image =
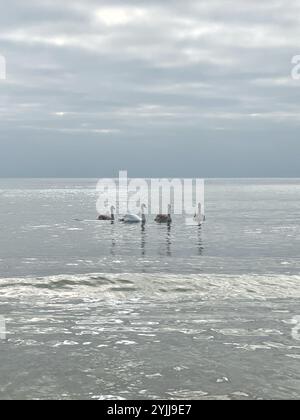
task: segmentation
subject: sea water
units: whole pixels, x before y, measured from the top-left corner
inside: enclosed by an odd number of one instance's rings
[[[45,399],[140,399],[155,398],[178,399],[229,399],[300,398],[300,392],[300,303],[300,179],[206,180],[206,223],[201,227],[186,225],[180,216],[174,216],[172,227],[155,224],[150,215],[145,226],[96,221],[97,180],[85,179],[2,179],[0,183],[0,319],[5,328],[0,340],[0,399]]]

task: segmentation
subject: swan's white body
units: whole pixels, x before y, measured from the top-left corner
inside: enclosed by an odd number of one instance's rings
[[[146,206],[144,203],[141,207],[141,212],[142,216],[137,215],[133,214],[130,213],[125,215],[121,220],[123,222],[128,224],[137,223],[144,223],[146,222],[145,213]]]
[[[200,202],[198,205],[198,212],[199,213],[195,214],[194,218],[194,222],[198,224],[199,226],[202,225],[205,220],[205,216],[202,213],[202,207]]]
[[[140,217],[137,215],[131,214],[127,214],[127,216],[126,214],[122,220],[125,223],[141,223],[142,221],[141,217]]]

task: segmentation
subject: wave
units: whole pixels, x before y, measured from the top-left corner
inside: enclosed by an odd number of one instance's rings
[[[0,278],[0,289],[1,297],[21,298],[27,296],[64,298],[68,297],[77,298],[86,298],[98,300],[111,299],[137,299],[141,298],[149,300],[181,300],[188,299],[216,300],[239,299],[262,300],[286,298],[300,298],[300,275],[237,275],[205,274],[189,275],[129,273],[116,274],[90,273],[91,274],[62,275],[39,277],[13,278]]]

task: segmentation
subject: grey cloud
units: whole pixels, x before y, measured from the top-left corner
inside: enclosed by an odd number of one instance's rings
[[[0,144],[2,152],[0,159],[0,175],[37,176],[102,176],[101,170],[113,173],[117,168],[117,163],[142,176],[146,167],[148,176],[151,170],[136,160],[144,161],[143,155],[153,157],[158,173],[183,175],[200,170],[197,176],[258,176],[258,173],[270,176],[300,175],[294,156],[300,152],[300,146],[295,139],[300,121],[298,114],[298,99],[300,83],[291,79],[291,57],[300,52],[296,49],[300,34],[299,17],[299,3],[295,0],[246,1],[212,0],[208,2],[170,0],[162,1],[106,1],[78,0],[62,2],[55,0],[36,1],[10,0],[0,18],[0,51],[7,59],[8,79],[0,82]],[[286,159],[278,165],[278,152],[284,146]],[[201,155],[201,169],[194,158],[195,152]],[[257,156],[257,161],[248,162],[248,156]],[[236,161],[228,157],[229,150]],[[33,163],[37,157],[39,165]]]

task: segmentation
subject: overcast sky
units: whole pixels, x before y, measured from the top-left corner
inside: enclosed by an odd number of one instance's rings
[[[292,56],[300,54],[300,0],[146,0],[97,0],[0,0],[2,4],[0,19],[0,53],[7,61],[7,80],[0,80],[0,176],[24,176],[97,177],[117,175],[118,169],[127,169],[131,176],[259,177],[264,176],[300,176],[300,115],[299,110],[300,82],[291,78]]]

